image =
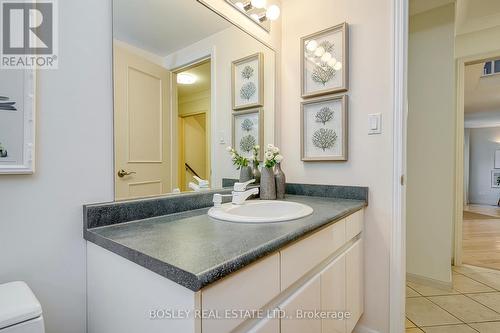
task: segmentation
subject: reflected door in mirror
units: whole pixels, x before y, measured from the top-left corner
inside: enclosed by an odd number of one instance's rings
[[[114,112],[115,136],[115,199],[123,199],[159,195],[171,191],[171,175],[170,154],[171,140],[169,134],[171,111],[169,96],[170,72],[164,68],[132,53],[120,46],[114,45],[114,76],[115,94],[114,98],[115,108]],[[123,170],[127,173],[123,177],[118,175],[118,170]]]

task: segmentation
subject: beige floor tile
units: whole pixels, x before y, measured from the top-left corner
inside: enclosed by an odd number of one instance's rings
[[[420,297],[421,295],[414,290],[407,286],[406,289],[406,297]]]
[[[462,293],[469,293],[488,292],[492,292],[495,290],[491,288],[466,276],[459,274],[453,274],[453,289],[454,289]]]
[[[443,325],[456,324],[461,323],[459,320],[441,308],[425,298],[421,297],[415,298],[408,298],[406,301],[406,314],[409,319],[418,326],[424,326]]]
[[[475,330],[470,327],[466,325],[462,324],[463,325],[453,325],[443,326],[425,327],[421,329],[426,333],[477,333]]]
[[[472,327],[481,333],[496,333],[500,332],[500,322],[488,322],[484,323],[476,323],[468,324]]]
[[[497,313],[491,310],[479,303],[463,295],[451,295],[447,296],[442,296],[430,297],[429,299],[453,315],[466,323],[473,322],[493,321],[500,320],[500,314]],[[416,323],[419,326],[429,326],[427,325],[420,325]]]
[[[457,291],[450,288],[444,288],[446,287],[441,288],[427,285],[419,283],[407,281],[407,285],[416,291],[420,294],[424,296],[434,296],[445,295],[460,294]]]
[[[470,294],[468,296],[480,303],[500,313],[500,292],[496,292],[492,293]]]
[[[407,318],[406,319],[405,324],[405,328],[409,328],[416,327],[416,325]]]
[[[496,273],[476,272],[478,273],[468,273],[467,276],[488,286],[495,289],[500,290],[500,274]]]

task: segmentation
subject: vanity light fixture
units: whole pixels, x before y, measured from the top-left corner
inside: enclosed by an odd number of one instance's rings
[[[241,1],[233,0],[225,0],[236,8],[262,27],[267,30],[270,28],[267,26],[263,26],[263,23],[267,21],[274,21],[278,19],[280,15],[280,8],[276,5],[267,5],[267,0],[245,0]]]
[[[197,77],[195,75],[188,73],[181,73],[177,74],[177,83],[179,84],[188,85],[193,84],[197,81]]]
[[[254,7],[260,9],[265,8],[267,3],[266,0],[251,0],[250,4]]]

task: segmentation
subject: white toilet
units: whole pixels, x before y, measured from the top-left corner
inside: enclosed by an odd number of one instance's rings
[[[41,305],[27,284],[23,282],[12,282],[0,285],[0,333],[44,333],[44,324]]]

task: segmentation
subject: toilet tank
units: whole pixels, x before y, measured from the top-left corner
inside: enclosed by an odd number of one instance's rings
[[[0,333],[44,333],[44,325],[41,305],[31,290],[25,282],[17,281],[0,285]]]

